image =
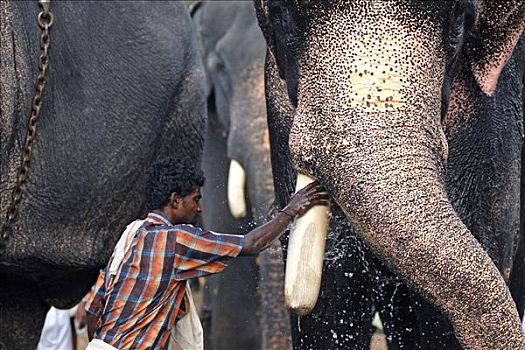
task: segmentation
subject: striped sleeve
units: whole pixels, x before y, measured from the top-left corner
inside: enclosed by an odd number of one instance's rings
[[[178,280],[185,280],[204,276],[220,272],[224,270],[230,260],[238,255],[242,249],[244,240],[244,236],[240,235],[225,234],[207,231],[188,225],[182,225],[178,227],[176,234],[175,259],[175,278]]]
[[[105,285],[105,270],[101,270],[98,277],[96,282],[92,289],[89,293],[85,307],[87,313],[96,317],[100,317],[103,311],[104,307]]]

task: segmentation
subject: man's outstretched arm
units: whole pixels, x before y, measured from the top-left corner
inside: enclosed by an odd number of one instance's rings
[[[319,204],[325,204],[329,201],[329,197],[327,193],[323,192],[323,187],[316,181],[310,184],[299,191],[292,196],[287,206],[282,210],[270,221],[256,228],[245,235],[244,244],[242,249],[239,255],[255,255],[270,246],[273,241],[282,235],[286,228],[295,217],[302,215],[312,207]]]

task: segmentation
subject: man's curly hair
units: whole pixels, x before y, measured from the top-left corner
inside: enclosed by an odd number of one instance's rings
[[[174,192],[182,196],[188,195],[195,189],[204,185],[205,178],[202,170],[196,166],[195,162],[190,160],[171,158],[165,158],[154,163],[147,173],[147,182],[146,186],[147,200],[147,204],[148,210],[153,210],[162,208],[169,203],[170,197]]]

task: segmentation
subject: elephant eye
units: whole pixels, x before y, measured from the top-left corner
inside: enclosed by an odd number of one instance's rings
[[[208,65],[212,71],[221,70],[225,68],[225,65],[223,61],[219,55],[214,52],[210,54],[208,60]]]

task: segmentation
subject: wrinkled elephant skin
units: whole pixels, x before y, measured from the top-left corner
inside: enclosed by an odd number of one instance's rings
[[[321,181],[370,249],[411,286],[448,316],[461,347],[468,349],[524,349],[525,343],[515,304],[500,272],[480,243],[458,215],[447,193],[446,171],[449,146],[442,125],[442,117],[447,110],[448,92],[453,74],[465,68],[481,93],[492,94],[504,65],[508,62],[525,24],[525,5],[517,1],[479,2],[375,1],[300,2],[292,4],[256,0],[259,21],[270,49],[267,59],[267,89],[269,113],[285,109],[280,104],[293,105],[293,113],[280,113],[287,120],[274,122],[289,129],[277,131],[270,126],[272,146],[289,154],[296,170],[309,174]],[[289,164],[284,161],[272,164],[275,169]],[[521,89],[514,96],[517,106],[521,100]],[[284,86],[288,99],[277,91]],[[471,29],[479,35],[469,36]],[[287,186],[276,186],[278,192]],[[522,110],[514,115],[523,117]]]
[[[159,157],[178,156],[201,162],[206,120],[205,97],[205,75],[188,11],[184,3],[139,1],[126,3],[113,1],[81,2],[52,1],[49,8],[55,17],[50,33],[49,68],[26,189],[20,203],[18,216],[4,252],[0,252],[0,341],[9,349],[35,349],[49,303],[64,308],[78,303],[94,282],[99,269],[104,266],[122,229],[133,219],[145,213],[145,169]],[[24,142],[38,68],[40,30],[37,24],[38,2],[2,1],[0,7],[2,25],[0,29],[1,43],[1,143],[0,182],[1,214],[4,218]]]

